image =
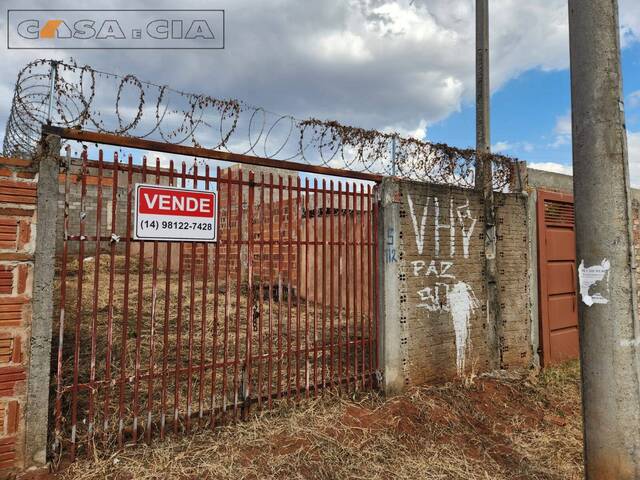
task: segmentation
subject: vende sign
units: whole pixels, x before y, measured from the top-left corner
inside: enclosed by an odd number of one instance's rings
[[[134,239],[143,240],[212,242],[216,241],[217,225],[217,205],[215,192],[203,191],[173,187],[167,187],[149,184],[135,184]]]

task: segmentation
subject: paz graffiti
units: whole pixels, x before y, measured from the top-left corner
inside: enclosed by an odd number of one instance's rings
[[[462,205],[456,206],[453,199],[449,199],[448,212],[448,223],[442,223],[441,217],[440,200],[436,197],[428,197],[420,218],[416,214],[414,202],[409,194],[408,201],[418,254],[422,256],[425,252],[425,240],[428,232],[427,223],[431,205],[433,209],[433,230],[434,247],[433,254],[438,260],[416,260],[411,263],[414,277],[431,277],[435,280],[433,284],[417,291],[419,302],[416,307],[425,309],[429,312],[448,312],[451,316],[455,336],[457,373],[460,375],[464,373],[468,347],[471,316],[480,305],[470,285],[463,281],[459,281],[453,273],[454,261],[439,260],[441,256],[441,230],[449,230],[449,257],[453,259],[456,253],[457,228],[462,240],[462,256],[469,259],[469,245],[477,220],[472,214],[468,199]]]

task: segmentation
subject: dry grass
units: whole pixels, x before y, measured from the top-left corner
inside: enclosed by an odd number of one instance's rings
[[[353,330],[353,312],[347,329],[344,312],[335,311],[332,318],[329,309],[289,295],[286,289],[255,289],[249,312],[247,286],[231,277],[228,286],[222,277],[215,292],[211,265],[204,285],[202,267],[184,273],[181,285],[176,272],[159,269],[154,277],[151,261],[133,256],[128,266],[122,256],[115,256],[113,266],[108,255],[103,254],[97,266],[94,258],[86,258],[82,265],[82,290],[78,289],[79,263],[75,257],[67,262],[62,362],[61,430],[59,435],[64,449],[68,448],[72,429],[73,408],[74,362],[78,362],[77,422],[76,429],[81,455],[93,432],[103,434],[101,448],[114,445],[121,427],[125,443],[131,439],[133,430],[140,436],[152,431],[157,436],[166,413],[167,428],[184,430],[188,411],[210,420],[221,411],[243,406],[245,396],[251,401],[282,391],[293,391],[298,384],[304,389],[345,378],[348,364],[353,375],[355,365],[369,366],[369,342],[367,329]],[[107,367],[109,330],[112,337],[108,374]],[[109,279],[113,267],[114,287],[110,294]],[[57,373],[52,371],[52,385],[56,385]],[[253,354],[251,362],[247,361],[247,350]],[[91,367],[93,358],[95,362],[92,384]],[[119,407],[120,394],[123,399],[122,413]],[[174,374],[179,363],[181,367],[179,375]],[[56,317],[54,332],[60,328]],[[55,366],[58,351],[53,349]],[[176,409],[179,420],[172,421]],[[94,328],[96,342],[91,341]]]
[[[207,432],[117,452],[97,451],[94,459],[78,461],[59,474],[62,479],[153,479],[164,478],[259,479],[270,478],[339,479],[356,478],[379,479],[399,478],[442,479],[582,479],[581,428],[579,387],[579,367],[576,362],[535,375],[523,372],[497,376],[481,376],[469,384],[454,383],[410,389],[405,395],[386,399],[374,393],[360,395],[349,399],[333,396],[307,401],[297,406],[284,404],[269,412],[256,413],[250,421],[224,427],[215,432]]]

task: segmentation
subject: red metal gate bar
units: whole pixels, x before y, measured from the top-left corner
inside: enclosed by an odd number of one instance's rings
[[[64,179],[64,186],[65,195],[64,199],[63,240],[63,246],[61,272],[60,301],[59,332],[58,346],[56,384],[55,419],[55,431],[54,450],[60,445],[62,435],[62,381],[63,347],[66,305],[66,280],[68,249],[69,217],[70,164],[71,165],[70,157],[71,147],[67,144],[66,149]]]
[[[167,400],[167,383],[169,328],[169,317],[171,278],[171,271],[172,243],[167,241],[166,252],[165,281],[164,325],[163,323],[163,358],[162,371],[161,394],[160,434],[161,438],[164,440],[166,424]],[[174,186],[174,162],[170,159],[169,168],[169,186]]]
[[[330,276],[329,287],[329,301],[330,323],[329,327],[330,331],[330,339],[329,337],[330,348],[329,385],[334,386],[336,381],[334,369],[335,360],[334,353],[334,330],[335,324],[334,319],[335,315],[334,306],[334,218],[335,214],[334,191],[334,181],[330,179],[330,223],[329,227],[330,231],[329,275]]]
[[[236,271],[236,303],[234,357],[234,381],[233,385],[234,389],[234,404],[233,411],[235,420],[238,418],[239,368],[239,364],[240,324],[240,299],[241,267],[241,250],[239,244],[236,247],[236,259],[235,263]],[[238,231],[237,235],[238,239],[242,239],[242,214],[243,210],[242,203],[242,185],[238,187],[237,207],[237,219]],[[243,179],[243,169],[238,169],[239,180]]]
[[[147,419],[145,431],[147,444],[151,444],[152,418],[153,404],[154,370],[155,364],[154,360],[156,307],[157,297],[157,281],[158,259],[158,242],[153,240],[152,279],[152,291],[149,348],[150,352],[148,369],[149,373],[147,407]],[[158,186],[160,182],[160,163],[159,158],[156,158],[155,167],[155,182]]]
[[[287,208],[287,215],[286,215],[288,231],[287,238],[287,325],[287,396],[291,397],[292,376],[291,371],[293,360],[291,356],[291,351],[292,335],[291,333],[292,321],[291,317],[292,313],[292,298],[291,277],[293,273],[292,264],[292,227],[293,217],[292,206],[293,202],[292,197],[292,177],[288,175]]]
[[[372,198],[371,186],[367,185],[367,239],[367,275],[366,277],[368,281],[367,291],[368,297],[368,315],[367,313],[368,323],[367,321],[369,343],[368,347],[369,351],[369,375],[373,374],[374,370],[373,361],[373,357],[372,322],[373,296],[372,265],[372,244],[373,236],[376,235],[377,229],[372,229],[372,222],[373,218],[372,211]]]
[[[296,357],[296,396],[299,401],[301,397],[300,392],[301,385],[300,380],[300,373],[301,367],[300,363],[301,347],[301,333],[300,308],[301,286],[302,265],[301,264],[301,220],[302,216],[301,203],[301,181],[298,175],[296,185],[297,189],[296,200],[296,252],[297,250],[296,259],[296,344],[297,348]]]
[[[321,315],[322,323],[321,327],[322,345],[322,362],[321,366],[322,384],[323,388],[326,387],[326,339],[325,334],[326,308],[325,310],[326,302],[325,272],[326,270],[326,181],[324,178],[322,181],[322,259],[322,266],[321,273],[322,281],[321,296],[322,300],[321,305]],[[318,209],[316,209],[316,218],[318,213]]]
[[[343,309],[342,298],[342,278],[345,273],[342,269],[342,250],[341,246],[342,242],[342,202],[343,198],[342,193],[342,182],[338,180],[338,229],[337,233],[338,239],[337,249],[338,275],[338,295],[337,299],[338,327],[338,342],[337,346],[338,350],[338,376],[340,380],[343,374],[342,355],[342,336],[343,328],[342,313]],[[339,389],[341,384],[338,380],[338,387]]]
[[[148,151],[169,153],[193,157],[204,158],[265,167],[332,176],[352,178],[368,181],[381,182],[384,176],[370,173],[344,170],[321,166],[304,164],[288,161],[271,159],[208,149],[197,147],[191,147],[130,137],[65,128],[43,125],[42,130],[43,135],[52,134],[67,139],[91,143],[113,145],[138,149]]]
[[[205,382],[204,375],[204,370],[206,343],[206,327],[208,280],[208,242],[202,244],[203,253],[202,282],[202,306],[200,332],[200,358],[199,381],[198,404],[198,425],[202,426],[204,407],[204,386]],[[206,191],[209,191],[210,183],[210,173],[209,166],[205,165],[205,178],[204,187]],[[194,178],[196,173],[194,168]]]
[[[364,291],[363,287],[364,283],[365,274],[364,263],[365,250],[364,231],[365,208],[364,205],[365,201],[364,192],[364,186],[361,182],[360,187],[360,197],[359,195],[360,205],[359,209],[360,213],[360,243],[358,249],[360,253],[360,284],[361,288],[359,289],[360,297],[360,333],[362,341],[361,346],[361,384],[363,390],[365,387],[365,346],[364,341],[365,337],[364,324]],[[354,219],[355,217],[355,212],[356,206],[354,206]]]
[[[217,346],[218,338],[218,308],[219,288],[220,246],[221,240],[219,227],[217,233],[217,240],[215,244],[214,288],[214,311],[212,341],[212,356],[214,364],[212,368],[211,395],[211,425],[213,429],[216,424],[216,418],[213,412],[215,411],[217,402],[216,393],[217,370],[215,363],[218,352]],[[216,173],[216,184],[218,195],[221,191],[221,169],[217,166]],[[218,228],[220,220],[221,204],[222,199],[218,196],[216,204],[216,214],[218,221]],[[226,359],[226,343],[225,345],[225,361]]]
[[[114,290],[115,274],[116,232],[117,217],[118,167],[118,153],[114,152],[114,168],[112,171],[112,205],[111,214],[112,222],[111,227],[110,250],[109,286],[107,316],[107,347],[105,363],[105,382],[106,380],[104,399],[104,424],[103,428],[105,432],[107,431],[110,412],[111,388],[112,348],[114,311]],[[63,265],[67,260],[63,259]],[[61,275],[63,279],[67,275]],[[68,195],[67,191],[64,195]],[[62,284],[66,283],[63,280]]]
[[[251,377],[252,363],[252,345],[253,333],[252,328],[253,308],[253,244],[254,240],[253,235],[253,226],[254,220],[253,216],[254,188],[252,185],[254,181],[254,174],[251,170],[249,173],[249,184],[247,214],[247,233],[248,237],[247,260],[248,284],[248,296],[246,310],[246,321],[245,372],[242,389],[242,399],[245,406],[245,415],[250,414]],[[239,302],[236,308],[240,309]],[[239,284],[236,288],[240,289]]]
[[[90,449],[93,443],[94,419],[94,404],[96,365],[96,346],[98,309],[97,300],[99,280],[100,250],[101,224],[102,200],[102,182],[99,182],[97,188],[96,224],[95,259],[93,294],[93,305],[91,319],[91,338],[90,381],[88,418],[89,440],[88,442]],[[103,171],[103,152],[99,150],[99,160],[98,175],[101,179]]]

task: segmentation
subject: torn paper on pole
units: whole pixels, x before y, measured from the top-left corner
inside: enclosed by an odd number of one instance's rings
[[[588,267],[584,267],[584,260],[582,260],[579,266],[578,271],[580,290],[580,294],[584,303],[588,306],[595,304],[608,304],[608,279],[610,267],[610,263],[607,259],[603,259],[601,264]]]

